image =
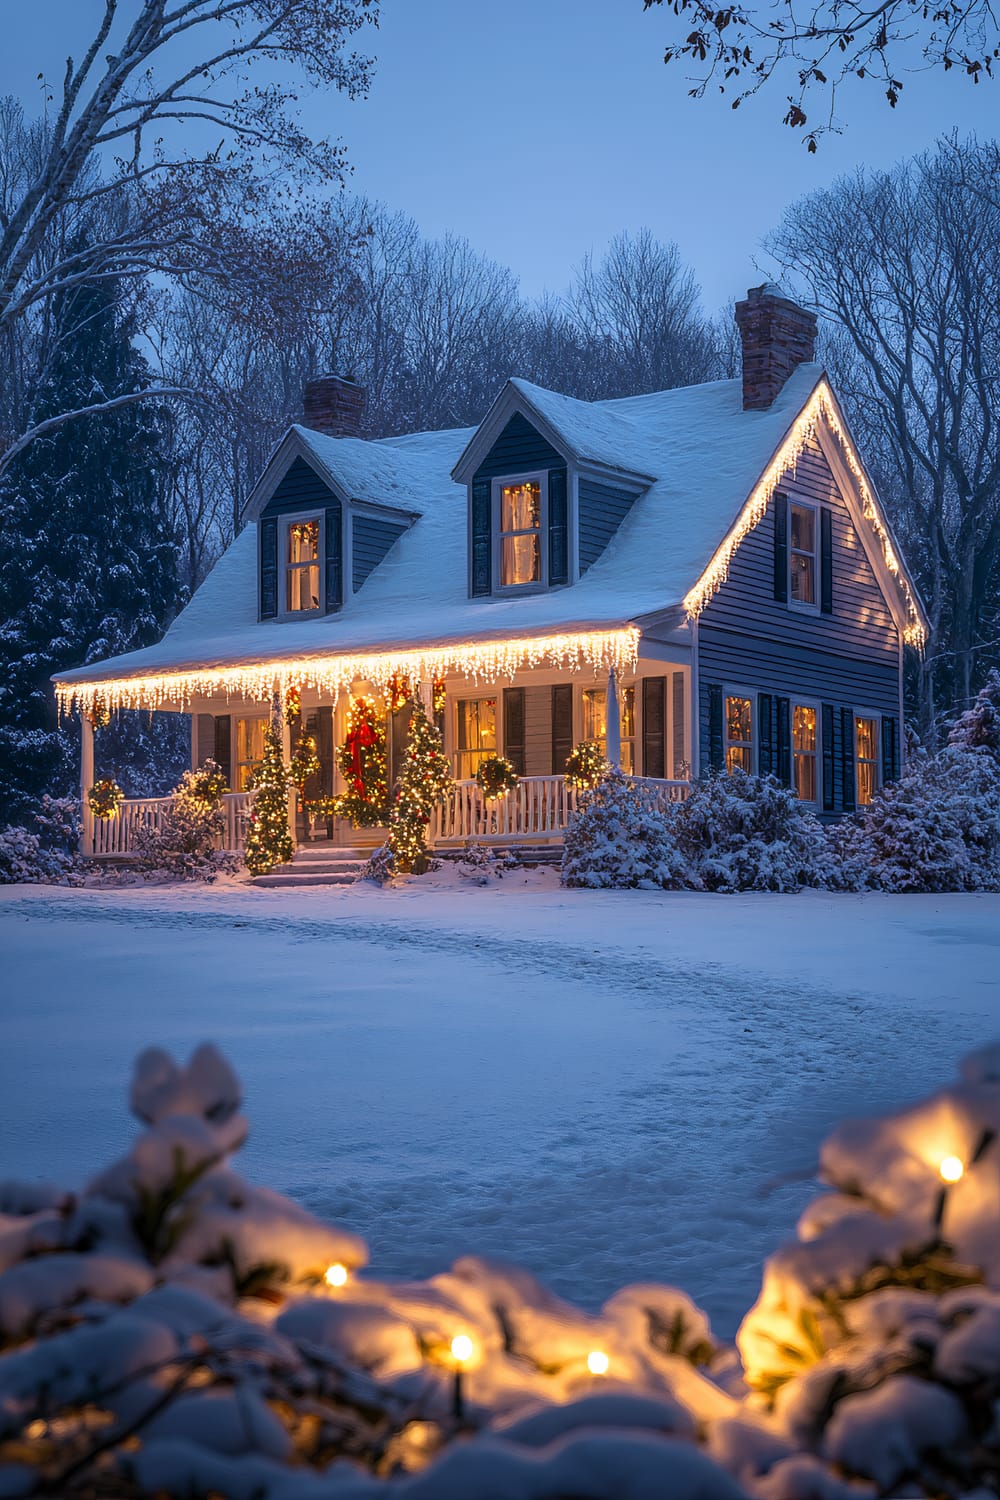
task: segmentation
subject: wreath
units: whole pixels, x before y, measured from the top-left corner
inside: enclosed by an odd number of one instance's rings
[[[349,789],[337,799],[337,815],[348,818],[357,827],[371,827],[383,825],[387,821],[389,800],[387,749],[385,727],[371,699],[361,698],[351,703],[345,741],[338,754],[338,765]]]
[[[511,762],[502,756],[491,756],[481,761],[475,773],[475,781],[485,801],[499,800],[517,786],[519,777]]]
[[[572,752],[566,761],[565,776],[566,784],[578,790],[592,789],[605,779],[611,770],[611,766],[599,744],[593,741],[582,741]]]
[[[187,775],[185,791],[190,797],[201,804],[207,810],[213,809],[230,790],[226,776],[217,762],[210,758],[204,761],[201,766]]]
[[[84,710],[84,714],[95,731],[107,727],[111,721],[111,711],[106,699],[100,695],[96,695],[89,707]]]
[[[116,816],[124,800],[124,792],[114,779],[107,778],[97,781],[90,789],[88,795],[88,806],[95,817],[101,820],[110,820]]]

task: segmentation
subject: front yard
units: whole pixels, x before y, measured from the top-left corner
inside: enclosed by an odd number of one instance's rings
[[[277,893],[239,887],[5,891],[0,909],[4,977],[0,1174],[78,1181],[118,1151],[127,1124],[125,1086],[134,1053],[153,1042],[185,1054],[204,1037],[220,1043],[244,1079],[252,1134],[241,1161],[248,1174],[365,1234],[377,1273],[426,1275],[467,1249],[507,1255],[544,1276],[556,1289],[592,1306],[624,1282],[655,1279],[685,1287],[729,1334],[758,1289],[760,1260],[787,1231],[814,1188],[808,1179],[820,1138],[842,1114],[890,1109],[948,1079],[961,1054],[999,1035],[1000,896],[731,896],[558,890],[540,876],[508,876],[499,887],[445,890],[417,882],[395,891],[362,886]]]

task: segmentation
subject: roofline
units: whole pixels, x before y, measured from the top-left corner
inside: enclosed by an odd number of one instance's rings
[[[563,452],[566,462],[630,480],[643,489],[655,482],[657,476],[610,464],[603,460],[577,451],[559,430],[539,409],[514,378],[508,378],[451,471],[452,481],[465,485],[470,482],[478,465],[477,460],[481,452],[484,457],[499,437],[511,416],[518,412],[530,414],[532,423],[553,448]],[[581,402],[583,406],[594,406],[599,403]]]
[[[247,498],[241,511],[241,521],[245,524],[257,519],[296,457],[300,457],[316,469],[338,499],[345,505],[363,505],[393,517],[404,517],[412,522],[420,518],[423,513],[415,508],[404,507],[352,495],[323,458],[313,448],[303,433],[301,424],[292,424],[274,447],[259,478]]]

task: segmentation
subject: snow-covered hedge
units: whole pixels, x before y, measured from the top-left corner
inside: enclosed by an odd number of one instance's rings
[[[614,770],[590,790],[581,792],[579,809],[566,831],[562,864],[562,880],[565,885],[598,888],[676,888],[684,884],[684,872],[669,812],[661,809],[644,785]]]
[[[716,774],[692,785],[688,798],[676,807],[674,829],[689,886],[698,889],[727,892],[756,891],[790,892],[805,886],[825,886],[829,880],[830,852],[825,832],[815,817],[791,790],[770,776],[758,777],[735,767],[731,772]]]
[[[184,772],[159,823],[137,827],[134,837],[134,854],[139,868],[149,875],[160,875],[169,879],[212,881],[221,873],[235,871],[239,866],[239,857],[221,849],[227,822],[220,800],[228,788],[221,768],[213,759],[207,759],[198,769]]]
[[[9,825],[0,829],[0,884],[23,883],[46,883],[77,884],[82,878],[77,850],[80,830],[80,803],[73,798],[53,798],[45,795],[30,817],[31,827]]]
[[[246,1136],[238,1080],[215,1049],[202,1046],[184,1069],[158,1049],[139,1057],[130,1099],[145,1132],[79,1195],[34,1183],[0,1183],[0,1495],[227,1497],[231,1500],[849,1500],[868,1495],[976,1497],[992,1493],[1000,1461],[1000,1172],[1000,1047],[967,1059],[958,1084],[893,1118],[842,1125],[823,1146],[822,1169],[832,1188],[805,1210],[795,1239],[766,1262],[761,1294],[738,1332],[738,1351],[719,1347],[704,1316],[681,1291],[649,1284],[624,1287],[593,1314],[564,1303],[518,1267],[467,1256],[428,1281],[386,1282],[364,1272],[368,1249],[356,1233],[322,1223],[290,1201],[240,1178],[229,1160]],[[468,1340],[459,1381],[453,1340]]]

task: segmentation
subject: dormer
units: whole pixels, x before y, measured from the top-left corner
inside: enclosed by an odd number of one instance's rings
[[[634,502],[651,481],[649,477],[602,464],[581,454],[558,420],[558,412],[547,413],[533,396],[592,413],[595,407],[550,393],[513,379],[504,388],[452,471],[452,479],[468,487],[468,590],[470,597],[509,598],[574,584],[599,559]]]
[[[307,382],[303,424],[292,427],[280,442],[247,503],[243,519],[256,523],[258,544],[258,613],[260,620],[300,620],[332,614],[360,589],[419,513],[378,499],[380,476],[368,474],[362,457],[370,446],[357,437],[365,392],[352,382],[330,375]]]

